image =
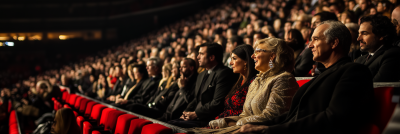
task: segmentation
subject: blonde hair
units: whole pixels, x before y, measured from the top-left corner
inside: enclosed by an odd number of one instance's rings
[[[51,130],[51,133],[54,134],[82,134],[82,132],[77,123],[76,120],[75,116],[72,110],[68,108],[63,108],[61,109],[60,109],[56,112],[55,119],[54,118],[55,124],[54,129]]]
[[[255,42],[256,46],[260,45],[264,45],[270,50],[274,53],[276,54],[276,56],[273,62],[273,66],[274,66],[270,71],[272,74],[273,75],[278,73],[282,71],[292,72],[294,69],[294,50],[289,47],[284,40],[277,38],[264,38],[266,39],[261,39]]]
[[[163,64],[162,71],[166,71],[168,75],[168,77],[166,78],[164,78],[160,81],[159,86],[161,86],[163,82],[168,81],[168,78],[169,80],[172,76],[172,71],[171,73],[172,69],[172,64],[169,63],[164,65]]]

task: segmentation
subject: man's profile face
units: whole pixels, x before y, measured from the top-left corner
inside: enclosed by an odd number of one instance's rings
[[[318,26],[318,24],[322,23],[321,22],[320,18],[322,18],[318,15],[313,17],[312,16],[311,24],[311,28],[314,29]]]
[[[367,0],[359,0],[359,4],[362,11],[365,11],[366,7],[367,9],[368,4]]]
[[[156,72],[157,68],[153,62],[154,61],[149,60],[151,61],[147,61],[146,65],[148,65],[146,67],[147,71],[150,76],[155,75],[156,75]]]
[[[364,22],[360,25],[359,32],[359,36],[357,40],[358,41],[360,42],[360,47],[361,51],[365,52],[369,52],[372,53],[377,49],[378,45],[379,38],[372,32],[372,27],[371,22]]]
[[[309,47],[312,51],[313,56],[313,60],[318,62],[322,62],[326,60],[328,58],[332,51],[332,47],[331,46],[327,41],[327,37],[322,33],[329,28],[329,24],[322,24],[316,28],[312,36],[312,40],[309,45]]]
[[[206,67],[209,63],[209,61],[207,51],[207,46],[203,46],[205,47],[200,47],[198,56],[197,57],[199,64],[200,67]]]

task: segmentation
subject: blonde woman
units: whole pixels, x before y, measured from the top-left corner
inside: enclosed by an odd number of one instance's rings
[[[243,112],[238,116],[232,116],[218,119],[209,122],[209,126],[215,129],[194,129],[195,132],[198,131],[202,133],[230,133],[238,129],[247,122],[260,122],[270,120],[289,110],[291,104],[292,98],[298,89],[299,87],[294,77],[290,72],[292,72],[294,67],[294,55],[293,51],[282,39],[274,38],[265,38],[257,41],[255,50],[252,58],[255,62],[255,68],[259,73],[249,87],[245,102],[244,101]]]

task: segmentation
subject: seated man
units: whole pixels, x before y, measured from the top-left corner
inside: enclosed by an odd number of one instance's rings
[[[374,82],[398,82],[400,79],[400,48],[392,46],[393,40],[396,36],[396,27],[392,24],[390,19],[385,16],[380,16],[374,15],[372,16],[368,16],[361,18],[358,41],[360,41],[361,52],[362,51],[370,53],[360,57],[356,61],[356,62],[367,66],[372,74]]]
[[[226,96],[232,87],[235,82],[234,82],[237,78],[233,73],[233,71],[227,67],[223,65],[222,61],[223,55],[223,50],[222,46],[216,43],[207,43],[200,45],[198,58],[199,66],[207,69],[199,74],[197,78],[196,85],[195,92],[194,100],[191,101],[183,114],[180,119],[172,120],[169,123],[177,126],[186,128],[195,127],[203,127],[207,125],[209,121],[213,119],[218,115],[224,110],[224,100]]]
[[[357,133],[367,124],[371,115],[371,106],[374,92],[373,89],[372,75],[367,67],[357,63],[353,63],[347,55],[349,51],[351,43],[351,36],[349,31],[344,24],[338,21],[326,21],[319,25],[316,29],[312,36],[312,40],[309,46],[313,53],[313,60],[321,63],[327,68],[321,74],[302,86],[297,92],[293,98],[292,105],[287,113],[281,115],[271,120],[258,123],[250,123],[243,126],[237,133],[254,133],[277,134],[318,134]]]

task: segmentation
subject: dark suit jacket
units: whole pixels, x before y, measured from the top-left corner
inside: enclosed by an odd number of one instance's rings
[[[313,61],[313,57],[312,52],[310,48],[306,47],[302,53],[296,58],[295,64],[295,68],[293,72],[293,75],[296,77],[305,77],[313,67],[313,65],[315,62]]]
[[[360,57],[356,60],[356,63],[364,64],[365,65],[369,68],[371,73],[372,73],[374,83],[375,82],[398,82],[400,79],[400,48],[391,46],[392,45],[385,45],[380,49],[371,57],[366,61],[368,54]]]
[[[190,76],[188,81],[186,85],[178,90],[174,95],[173,99],[170,102],[167,107],[165,113],[162,115],[163,116],[157,119],[165,122],[170,120],[179,118],[182,114],[182,113],[190,102],[193,100],[194,96],[194,90],[196,86],[196,82],[198,75],[196,71],[192,76]]]
[[[159,75],[155,77],[154,78],[150,77],[144,81],[140,89],[132,98],[129,102],[131,103],[146,104],[146,102],[148,102],[150,98],[154,95],[157,90],[159,83],[162,77]]]
[[[160,92],[154,100],[154,107],[159,110],[161,111],[165,111],[168,106],[174,97],[176,93],[179,89],[177,82],[174,82],[170,87],[161,91]],[[163,96],[164,98],[161,97]]]
[[[282,133],[283,134],[322,134],[357,133],[368,121],[367,119],[371,117],[371,106],[374,95],[372,77],[367,67],[361,64],[353,63],[350,58],[347,57],[340,60],[309,82],[303,85],[296,93],[292,101],[292,105],[289,111],[271,120],[257,123],[250,123],[257,125],[266,125],[270,127],[266,130],[268,134]]]
[[[234,84],[238,77],[234,74],[233,74],[232,70],[227,67],[222,65],[223,64],[218,64],[212,71],[208,77],[202,89],[200,89],[203,78],[208,72],[207,70],[200,73],[196,81],[195,96],[194,100],[189,104],[185,111],[195,111],[198,118],[198,120],[205,121],[214,119],[218,115],[223,112],[224,106],[224,101],[225,97],[228,93]]]

